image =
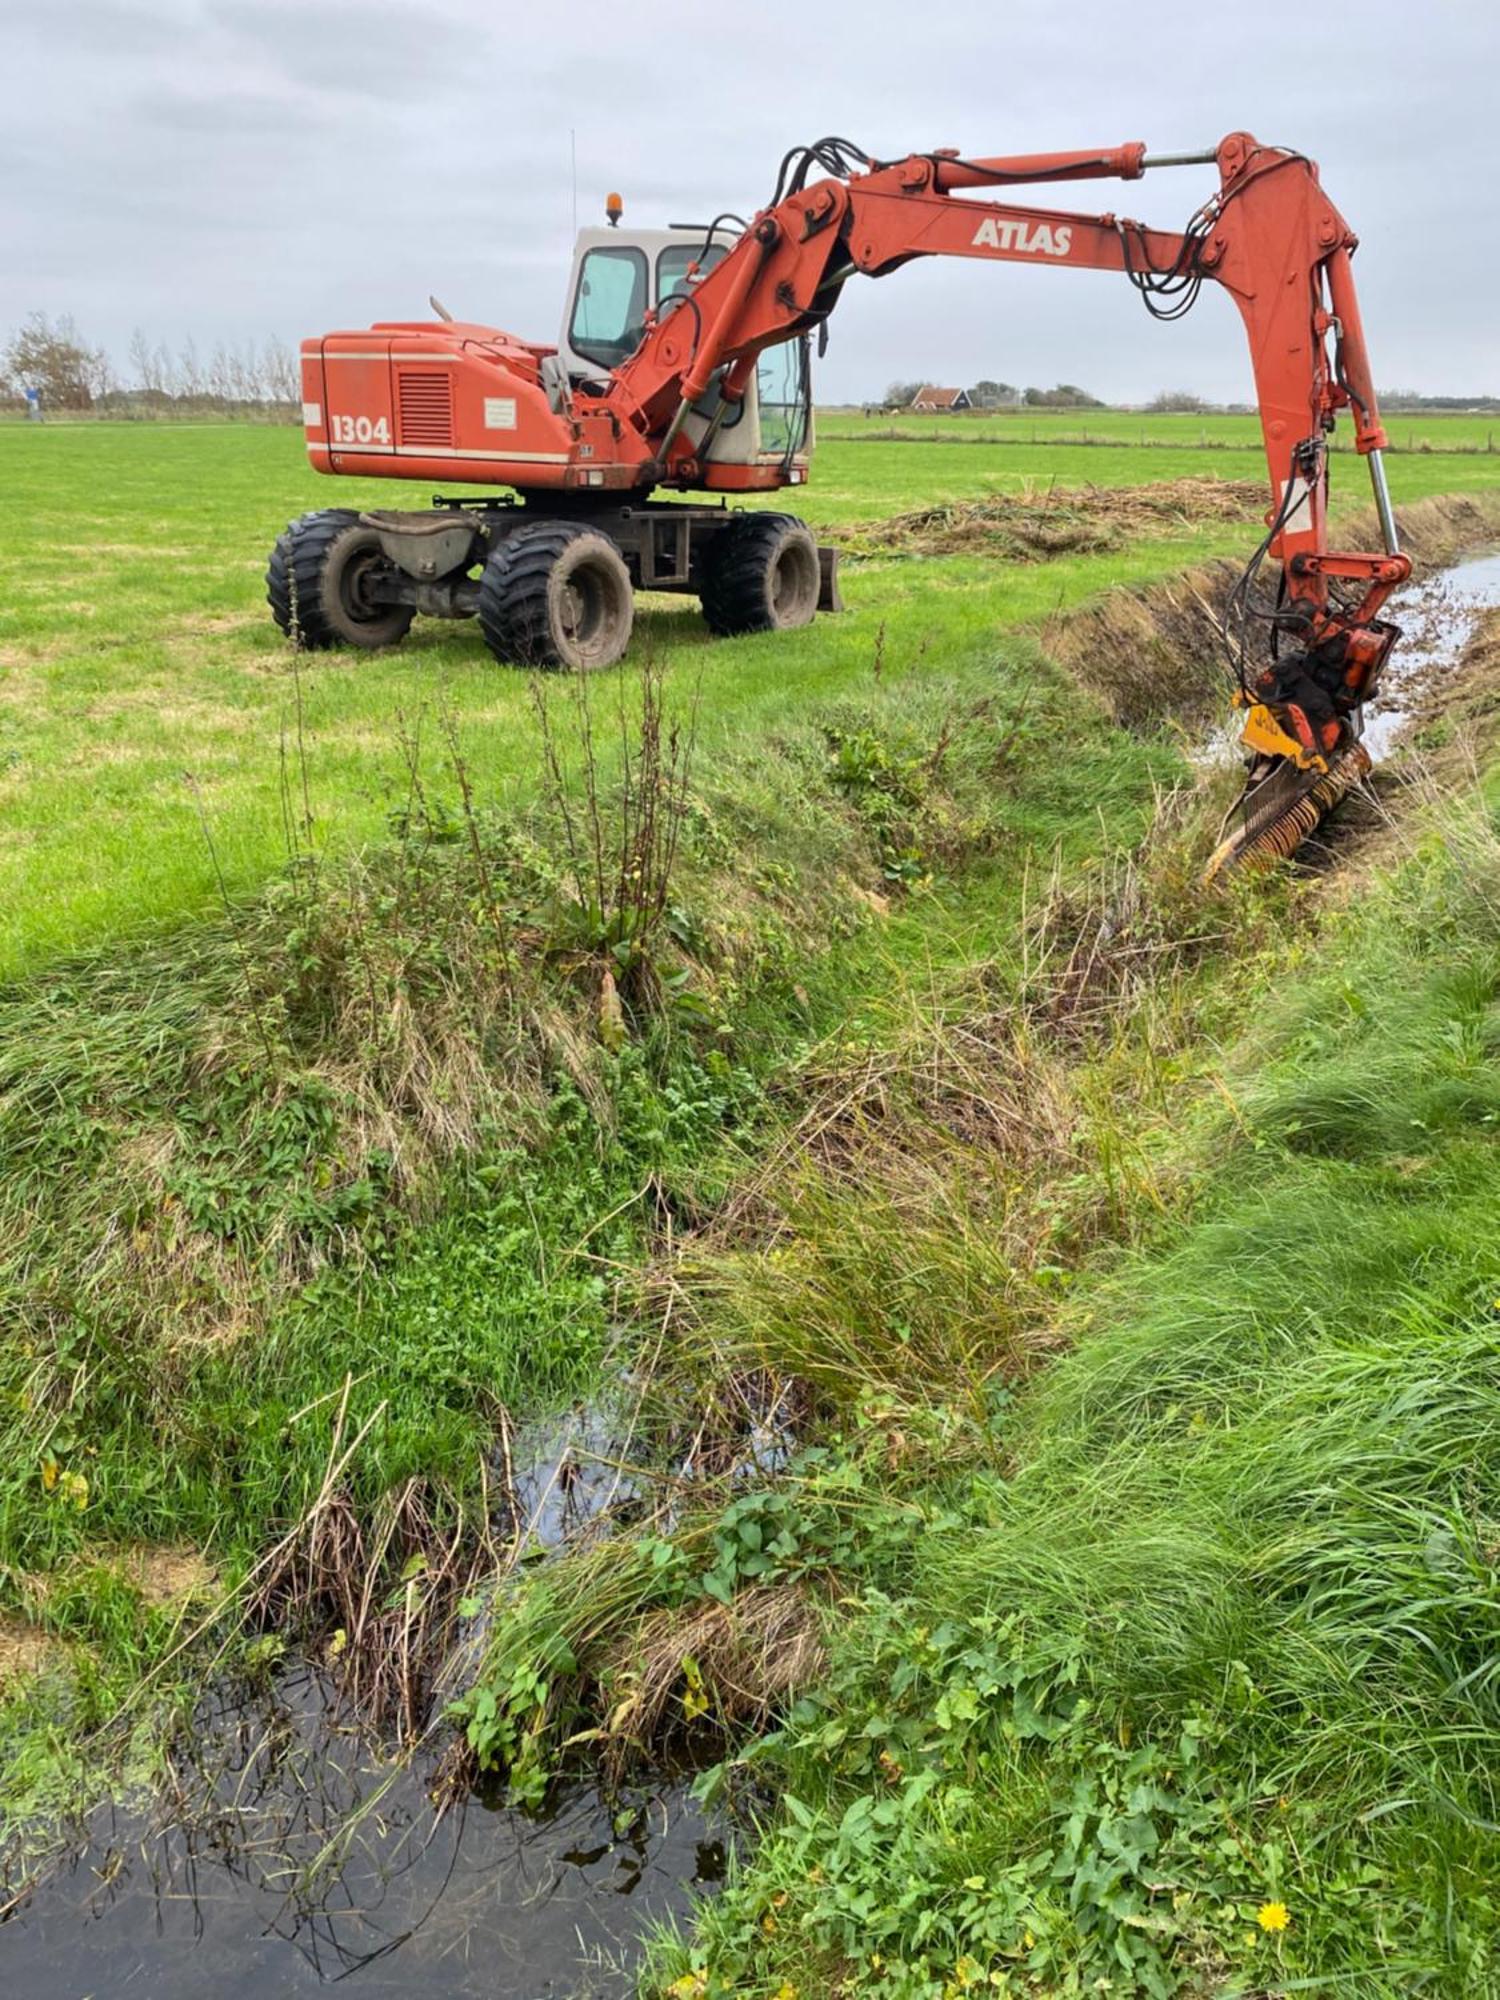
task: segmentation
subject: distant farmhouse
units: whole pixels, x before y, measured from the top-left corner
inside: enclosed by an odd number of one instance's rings
[[[913,398],[910,407],[913,411],[927,412],[967,410],[973,407],[969,392],[961,388],[948,388],[923,386]]]

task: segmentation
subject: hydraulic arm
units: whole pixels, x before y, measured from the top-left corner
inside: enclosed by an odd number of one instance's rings
[[[672,486],[701,482],[703,439],[691,440],[685,419],[716,381],[722,412],[742,397],[761,350],[821,325],[853,275],[883,276],[916,257],[947,256],[1120,271],[1159,318],[1181,317],[1209,279],[1231,294],[1248,335],[1270,481],[1268,533],[1231,605],[1226,630],[1252,748],[1317,773],[1355,735],[1357,709],[1371,691],[1397,634],[1377,613],[1411,566],[1400,550],[1380,455],[1385,444],[1350,264],[1357,239],[1322,190],[1312,161],[1236,132],[1209,154],[1153,157],[1138,143],[1103,151],[970,160],[943,151],[875,164],[835,139],[787,159],[775,203],[760,215],[692,294],[692,313],[668,311],[618,371],[602,402],[649,443],[652,477]],[[1215,161],[1221,184],[1181,233],[1162,232],[1111,213],[1092,215],[971,198],[976,189],[1102,178],[1137,179],[1153,168]],[[1327,544],[1328,436],[1344,409],[1352,415],[1356,449],[1368,459],[1383,542],[1378,554],[1331,550]],[[1256,605],[1252,588],[1267,558],[1280,567],[1278,602],[1268,611]],[[840,176],[806,182],[814,163],[845,168]],[[1269,643],[1254,648],[1249,635],[1263,622]]]

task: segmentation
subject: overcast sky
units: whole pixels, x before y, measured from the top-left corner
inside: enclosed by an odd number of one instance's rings
[[[761,206],[787,146],[835,132],[884,157],[946,144],[981,154],[1146,141],[1154,151],[1196,149],[1237,128],[1308,151],[1364,245],[1356,264],[1378,382],[1433,392],[1500,393],[1500,7],[1495,0],[1246,0],[931,0],[916,9],[834,0],[807,5],[572,0],[555,8],[464,0],[64,0],[52,5],[4,6],[7,84],[0,126],[0,334],[33,310],[68,314],[123,362],[134,327],[168,343],[299,337],[378,318],[423,318],[433,290],[460,316],[555,339],[574,231],[569,131],[576,132],[578,219],[596,221],[608,188],[624,192],[628,220],[654,224]],[[1237,315],[1212,285],[1186,323],[1155,325],[1120,277],[931,261],[846,290],[818,382],[825,400],[876,397],[890,379],[1076,381],[1111,399],[1144,399],[1166,386],[1240,400],[1251,386]],[[1060,206],[1112,208],[1176,228],[1213,183],[1210,168],[1039,197]]]

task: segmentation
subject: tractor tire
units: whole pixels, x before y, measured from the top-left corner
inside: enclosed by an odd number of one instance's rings
[[[709,545],[702,570],[701,603],[706,624],[718,636],[795,629],[808,625],[815,615],[822,586],[818,548],[811,531],[796,517],[771,513],[740,513]]]
[[[478,588],[477,617],[492,655],[503,664],[586,671],[613,666],[627,650],[633,625],[634,601],[630,574],[616,544],[598,529],[563,521],[545,521],[518,527],[497,544],[485,564]]]
[[[267,574],[267,596],[276,624],[301,650],[321,650],[344,644],[370,649],[399,643],[407,634],[415,614],[411,606],[373,602],[365,593],[366,581],[385,560],[376,531],[362,526],[356,513],[342,508],[307,514],[288,526],[273,549]]]

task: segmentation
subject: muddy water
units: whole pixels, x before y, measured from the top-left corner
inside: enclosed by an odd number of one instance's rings
[[[599,2000],[632,1992],[642,1933],[716,1888],[726,1864],[725,1828],[701,1812],[683,1776],[609,1795],[586,1783],[555,1788],[543,1812],[521,1812],[480,1791],[438,1813],[431,1801],[448,1730],[431,1731],[436,1748],[405,1763],[387,1762],[341,1712],[331,1678],[312,1661],[293,1660],[257,1689],[223,1682],[209,1689],[173,1755],[173,1781],[133,1808],[107,1803],[92,1814],[65,1867],[49,1875],[0,1927],[0,2000],[25,1993],[27,2000],[280,2000],[346,1980],[351,1996],[422,1995],[424,2000]],[[530,1548],[557,1548],[591,1527],[626,1521],[641,1499],[639,1483],[621,1470],[622,1409],[601,1401],[520,1430],[492,1469],[506,1497],[496,1530]],[[755,1414],[727,1478],[758,1482],[785,1460],[792,1435],[780,1404]],[[484,1617],[474,1620],[442,1676],[443,1685],[483,1644]]]
[[[339,1718],[327,1680],[299,1663],[258,1694],[216,1689],[196,1716],[178,1796],[149,1808],[102,1807],[90,1818],[80,1850],[0,1930],[0,1992],[32,1999],[257,2000],[314,1993],[336,1980],[358,1995],[423,1995],[425,2000],[498,2000],[627,1994],[638,1935],[651,1920],[679,1912],[721,1878],[723,1843],[678,1784],[607,1799],[590,1786],[565,1789],[534,1817],[474,1795],[438,1816],[428,1796],[434,1765],[385,1766]]]
[[[1468,558],[1402,591],[1392,601],[1386,614],[1403,629],[1403,636],[1391,660],[1376,697],[1365,712],[1363,740],[1376,763],[1389,755],[1417,706],[1425,706],[1433,678],[1457,665],[1483,612],[1500,604],[1500,555],[1499,551]]]
[[[694,1805],[686,1778],[606,1795],[590,1784],[557,1787],[541,1813],[521,1812],[480,1791],[438,1813],[431,1800],[447,1730],[436,1727],[432,1754],[392,1763],[342,1714],[330,1676],[308,1660],[289,1660],[261,1687],[219,1683],[208,1691],[173,1753],[173,1780],[136,1805],[102,1804],[89,1818],[69,1859],[0,1925],[0,1996],[26,1994],[28,2000],[202,2000],[280,2000],[344,1980],[352,1995],[422,1995],[424,2000],[589,2000],[630,1993],[641,1933],[715,1888],[726,1864],[723,1832]],[[553,1547],[634,1503],[635,1489],[609,1452],[618,1430],[603,1408],[585,1408],[535,1426],[515,1438],[505,1525],[531,1546]],[[465,1655],[482,1643],[482,1619],[469,1628]],[[747,1477],[761,1462],[753,1449],[743,1464]],[[786,1447],[771,1433],[771,1457]]]

